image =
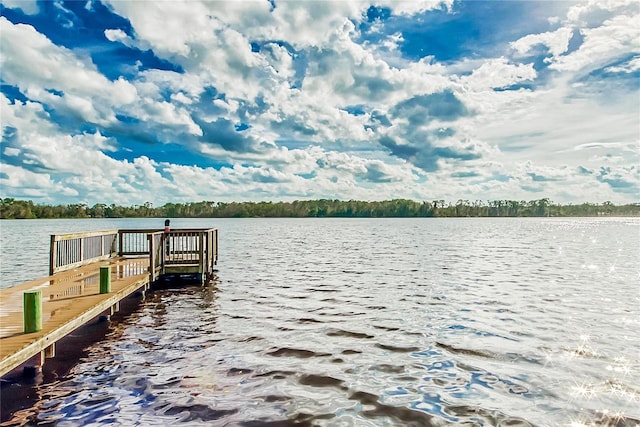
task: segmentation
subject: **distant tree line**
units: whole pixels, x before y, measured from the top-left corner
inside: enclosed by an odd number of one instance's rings
[[[404,199],[371,202],[351,200],[345,201],[325,199],[287,202],[218,202],[206,201],[186,203],[168,203],[160,207],[155,207],[149,202],[140,205],[126,206],[110,205],[99,203],[90,207],[86,204],[50,205],[36,204],[29,200],[18,200],[11,198],[0,199],[0,219],[61,218],[224,218],[275,217],[351,217],[370,218],[393,217],[535,217],[558,216],[640,216],[640,203],[615,205],[608,201],[601,204],[589,203],[563,205],[554,203],[546,198],[529,201],[499,200],[491,201],[481,201],[459,200],[453,203],[442,200],[420,202]]]

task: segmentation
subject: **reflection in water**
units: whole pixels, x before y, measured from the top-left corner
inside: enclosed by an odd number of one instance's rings
[[[640,382],[638,294],[639,256],[637,251],[640,223],[636,220],[561,219],[337,220],[216,220],[220,229],[220,271],[214,285],[153,293],[131,315],[111,324],[105,339],[94,343],[67,375],[36,386],[39,396],[32,405],[15,413],[15,419],[43,423],[146,425],[286,425],[419,426],[455,424],[472,425],[596,425],[631,426],[640,423]]]

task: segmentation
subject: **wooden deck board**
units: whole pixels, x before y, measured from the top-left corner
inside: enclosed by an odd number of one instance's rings
[[[51,345],[88,321],[114,306],[120,301],[149,283],[148,265],[150,261],[146,258],[116,258],[87,265],[71,271],[67,271],[6,289],[0,290],[0,376],[4,375]],[[26,291],[42,289],[42,331],[27,334],[23,334],[23,293]],[[99,294],[99,267],[110,264],[112,271],[111,293],[107,294]]]

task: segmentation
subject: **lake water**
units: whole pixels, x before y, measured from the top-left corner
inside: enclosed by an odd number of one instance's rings
[[[590,425],[637,426],[640,421],[640,219],[501,218],[489,219],[173,219],[172,227],[217,227],[220,231],[219,271],[212,285],[151,293],[136,310],[107,326],[104,338],[92,342],[69,372],[27,385],[3,387],[3,401],[14,387],[28,388],[23,409],[2,413],[4,425],[129,425],[286,426],[401,426],[484,425],[523,426]],[[1,284],[5,287],[47,274],[49,233],[81,230],[162,226],[162,219],[146,220],[42,220],[1,222]]]

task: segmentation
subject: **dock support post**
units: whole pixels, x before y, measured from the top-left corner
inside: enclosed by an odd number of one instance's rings
[[[55,343],[53,343],[47,347],[43,350],[43,354],[44,358],[51,358],[55,357]]]
[[[100,269],[100,294],[105,294],[111,292],[111,270],[110,266],[101,266]]]
[[[120,309],[120,303],[119,301],[110,307],[110,315],[112,315],[119,311]]]
[[[42,294],[40,290],[24,292],[23,297],[23,307],[24,329],[24,333],[30,333],[40,331],[42,328]]]
[[[45,361],[45,356],[46,350],[43,350],[38,354],[31,359],[35,364],[28,364],[23,367],[23,377],[27,379],[32,380],[36,378],[42,372]]]

